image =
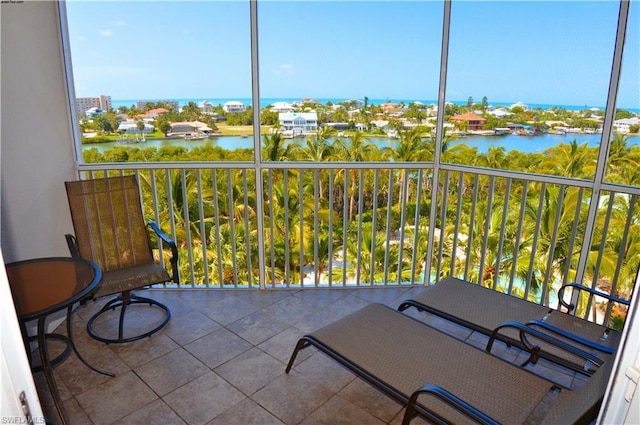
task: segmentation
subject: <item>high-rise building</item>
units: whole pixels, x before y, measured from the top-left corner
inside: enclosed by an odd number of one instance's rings
[[[94,107],[100,109],[104,111],[108,111],[112,109],[112,103],[111,96],[101,95],[97,97],[80,97],[75,100],[76,115],[84,115],[86,111]]]

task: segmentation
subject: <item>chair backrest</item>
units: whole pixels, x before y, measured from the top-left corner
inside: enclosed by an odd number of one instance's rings
[[[142,211],[140,195],[137,179],[134,175],[65,182],[72,220],[80,256],[99,264],[104,272],[154,262],[150,245],[148,232]]]

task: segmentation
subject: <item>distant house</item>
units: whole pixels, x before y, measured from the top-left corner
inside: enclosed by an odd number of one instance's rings
[[[451,118],[451,122],[468,122],[468,131],[476,131],[483,130],[486,119],[483,118],[475,114],[468,112],[461,115],[456,115]]]
[[[168,110],[164,108],[157,108],[149,110],[145,113],[144,119],[149,119],[154,120],[158,118],[161,115],[168,112]]]
[[[192,122],[181,122],[171,123],[171,129],[170,133],[174,136],[184,136],[196,134],[209,134],[213,130],[203,122],[195,121]]]
[[[373,125],[380,129],[386,130],[388,128],[389,122],[388,120],[372,120],[371,123]]]
[[[286,102],[276,102],[271,105],[270,111],[275,112],[292,112],[295,108],[290,104]]]
[[[617,132],[627,134],[630,132],[630,126],[636,125],[640,125],[640,118],[636,117],[628,118],[615,120],[613,124]]]
[[[244,111],[246,106],[242,103],[238,101],[228,101],[230,102],[226,102],[223,106],[223,110],[228,113],[239,113]]]
[[[349,100],[342,103],[344,103],[348,104],[352,109],[358,109],[364,107],[364,102],[358,99],[351,99]]]
[[[304,98],[298,102],[295,102],[301,106],[306,105],[311,105],[320,106],[321,104],[320,102],[314,99],[308,98]]]
[[[317,118],[317,113],[315,112],[298,113],[288,112],[283,112],[279,113],[279,123],[283,130],[287,132],[291,132],[294,136],[297,135],[317,131],[318,127]]]
[[[138,134],[141,132],[146,134],[151,133],[155,130],[154,126],[144,121],[144,127],[142,131],[138,130],[138,122],[132,119],[128,119],[120,123],[118,127],[118,131],[128,134]]]
[[[382,109],[385,114],[391,114],[400,112],[402,110],[402,106],[399,104],[388,101],[380,105]]]
[[[202,110],[204,112],[208,112],[214,109],[215,108],[213,104],[210,102],[206,100],[202,101],[203,102],[198,103],[198,108]]]
[[[517,107],[521,108],[526,111],[529,109],[529,106],[525,104],[522,102],[518,102],[514,104],[512,104],[509,108],[509,109],[513,109],[513,108]]]
[[[348,123],[344,122],[333,122],[329,123],[324,124],[328,127],[334,128],[336,130],[347,130],[349,127]]]
[[[104,110],[100,108],[96,107],[91,107],[85,111],[85,116],[88,118],[92,118],[97,115],[100,115],[104,113]]]
[[[503,108],[497,108],[489,111],[487,113],[494,116],[498,118],[504,118],[504,117],[512,115],[512,114],[513,113],[509,112]]]

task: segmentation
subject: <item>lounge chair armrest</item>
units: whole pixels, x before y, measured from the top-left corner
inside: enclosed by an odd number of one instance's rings
[[[420,395],[427,394],[432,395],[480,424],[497,425],[500,423],[480,410],[438,385],[430,384],[422,387],[412,394],[408,402],[403,419],[402,425],[408,425],[415,416],[416,412],[419,408],[416,408],[417,400]]]
[[[528,336],[533,337],[559,348],[573,355],[583,358],[586,362],[591,363],[597,367],[603,365],[603,360],[587,352],[534,328],[518,322],[506,322],[493,330],[486,347],[486,352],[491,352],[492,347],[495,340],[500,331],[506,328],[513,328],[519,331],[520,340],[523,345],[530,353],[533,358],[537,358],[540,348],[530,342]]]
[[[603,345],[586,339],[567,331],[552,325],[540,320],[534,320],[527,323],[527,326],[532,327],[539,327],[549,332],[551,332],[564,338],[569,339],[589,348],[608,354],[612,354],[616,351],[615,348],[609,347]]]
[[[570,287],[575,288],[579,290],[588,292],[594,296],[605,298],[611,301],[623,304],[629,307],[630,303],[630,300],[623,299],[597,290],[577,283],[567,283],[562,285],[558,292],[558,299],[561,304],[571,312],[575,309],[575,305],[568,303],[564,300],[564,295],[565,289]]]
[[[169,237],[166,233],[164,233],[156,223],[150,220],[147,224],[156,234],[160,239],[170,247],[172,254],[172,256],[170,260],[172,268],[172,281],[177,284],[179,284],[178,257],[177,245],[174,240]]]

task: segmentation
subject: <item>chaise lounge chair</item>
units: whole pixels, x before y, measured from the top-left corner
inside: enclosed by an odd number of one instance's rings
[[[362,309],[303,337],[298,341],[286,369],[287,374],[294,364],[298,351],[309,346],[315,347],[390,397],[406,407],[403,424],[408,425],[416,415],[436,424],[454,423],[513,424],[533,423],[552,424],[588,423],[596,417],[608,380],[612,361],[603,363],[581,388],[571,391],[519,367],[469,345],[381,304],[370,304]]]
[[[525,363],[535,363],[540,357],[586,375],[593,374],[592,364],[588,367],[578,358],[563,351],[558,351],[552,346],[538,346],[536,341],[518,339],[516,334],[510,329],[514,323],[521,323],[542,330],[582,349],[590,351],[602,358],[615,353],[622,333],[566,313],[458,279],[449,277],[432,286],[426,288],[420,296],[402,302],[397,310],[403,311],[410,307],[436,315],[473,330],[530,352],[531,356]],[[603,297],[628,306],[629,301],[614,297],[577,284],[569,284],[560,289],[558,297],[562,304],[570,313],[575,307],[563,300],[565,290],[570,287],[579,290],[587,291],[593,296]]]

